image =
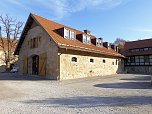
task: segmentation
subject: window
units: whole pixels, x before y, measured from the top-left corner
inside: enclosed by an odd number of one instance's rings
[[[38,46],[38,37],[34,37],[36,38],[33,38],[33,47],[31,48],[37,48]]]
[[[83,35],[83,43],[87,43],[86,38],[87,40],[87,36],[85,35]]]
[[[152,50],[152,47],[146,47],[142,48],[130,49],[131,53],[132,52],[145,51]]]
[[[90,59],[90,62],[93,63],[94,61],[94,59]]]
[[[105,59],[103,59],[103,63],[106,63]]]
[[[152,55],[146,55],[144,56],[138,56],[130,57],[126,60],[125,65],[152,65]],[[134,57],[134,61],[133,59]]]
[[[73,62],[77,62],[77,58],[76,57],[72,57],[71,61]]]
[[[149,50],[152,50],[152,47],[150,47]]]
[[[100,39],[96,39],[96,46],[102,46],[102,40]]]
[[[29,41],[30,47],[31,48],[37,48],[40,41],[39,42],[39,37],[35,37],[33,38]]]
[[[96,45],[99,46],[100,42],[99,44],[99,39],[96,39]]]
[[[38,37],[39,43],[41,42],[41,36]]]
[[[90,36],[87,35],[83,35],[83,43],[91,44],[91,41]]]
[[[149,63],[149,56],[144,56],[144,61],[145,63]]]
[[[70,31],[66,29],[64,29],[64,38],[67,38],[67,40],[70,36]]]
[[[74,40],[76,37],[75,32],[71,31],[70,30],[70,35],[72,40]]]
[[[144,52],[145,51],[149,50],[149,48],[144,48]]]
[[[87,44],[90,44],[91,42],[90,36],[87,36]]]
[[[114,62],[112,62],[112,65],[114,65]]]
[[[73,31],[66,29],[64,29],[64,38],[74,40],[76,39],[76,33]]]
[[[136,62],[135,61],[135,58],[134,57],[130,57],[131,64],[132,63]]]

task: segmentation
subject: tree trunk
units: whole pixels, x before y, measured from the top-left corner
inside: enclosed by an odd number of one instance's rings
[[[5,68],[6,72],[8,72],[10,71],[10,62],[6,62],[6,70]]]

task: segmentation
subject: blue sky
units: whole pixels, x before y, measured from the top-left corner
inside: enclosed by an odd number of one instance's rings
[[[91,30],[91,33],[97,37],[100,37],[104,38],[104,41],[115,42],[113,41],[117,38],[122,38],[126,40],[135,40],[140,39],[151,38],[152,36],[152,0],[44,0],[31,0],[1,0],[0,13],[3,14],[8,14],[13,17],[18,19],[19,20],[24,22],[26,21],[29,14],[31,12],[44,17],[80,30],[82,30],[86,29]]]

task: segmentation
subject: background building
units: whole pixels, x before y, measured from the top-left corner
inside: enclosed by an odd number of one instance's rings
[[[6,70],[6,60],[7,56],[6,58],[7,54],[4,53],[8,53],[8,39],[6,38],[0,38],[0,72],[5,72]],[[11,43],[13,41],[15,45],[13,45],[10,49],[10,54],[11,52],[10,57],[11,61],[10,59],[11,69],[12,67],[13,66],[17,66],[18,56],[15,56],[14,53],[17,43],[18,40],[15,40],[15,41],[11,39],[10,40]]]
[[[126,42],[124,48],[121,52],[125,57],[126,55],[125,65],[125,69],[127,72],[128,73],[139,73],[148,74],[152,74],[152,39],[147,39],[143,40],[140,40],[128,42]]]

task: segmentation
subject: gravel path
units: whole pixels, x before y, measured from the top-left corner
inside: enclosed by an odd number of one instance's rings
[[[2,73],[0,76],[0,114],[152,114],[152,88],[150,85],[150,76],[146,75],[135,75],[127,74],[106,76],[83,79],[60,81],[41,80],[37,78],[31,77],[22,76],[22,78],[16,74],[12,74]]]

